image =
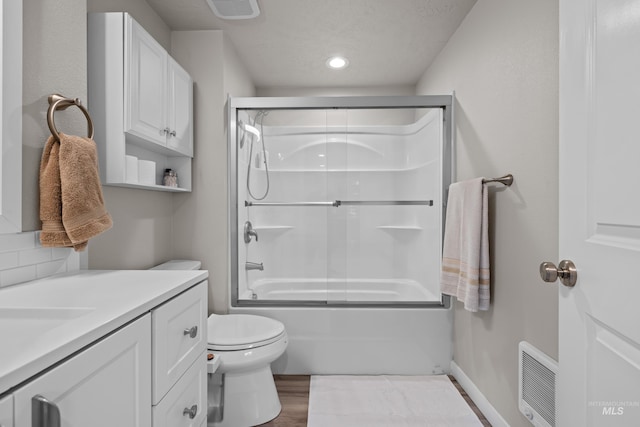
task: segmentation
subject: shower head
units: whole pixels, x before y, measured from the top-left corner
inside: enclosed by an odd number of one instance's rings
[[[257,137],[256,142],[261,140],[260,139],[260,131],[255,127],[246,123],[244,123],[241,119],[239,122],[239,128],[243,130],[244,132],[248,132],[251,133]],[[244,141],[244,137],[243,137],[240,142],[240,148],[242,148]]]
[[[247,124],[241,120],[240,121],[239,126],[243,131],[251,133],[255,135],[257,139],[256,141],[260,141],[260,132],[257,127]]]

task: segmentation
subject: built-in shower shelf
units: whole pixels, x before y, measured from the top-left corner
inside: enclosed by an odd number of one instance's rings
[[[422,231],[423,229],[422,227],[416,226],[397,226],[389,225],[387,226],[379,226],[375,228],[386,230],[395,231]]]

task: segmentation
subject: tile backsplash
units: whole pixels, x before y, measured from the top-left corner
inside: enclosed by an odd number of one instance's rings
[[[45,248],[40,245],[39,238],[39,231],[13,234],[0,234],[0,288],[53,275],[58,273],[76,271],[80,269],[80,256],[71,248]]]

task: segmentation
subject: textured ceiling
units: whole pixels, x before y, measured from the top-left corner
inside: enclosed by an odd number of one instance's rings
[[[204,0],[147,0],[172,30],[190,30],[221,29],[228,35],[257,87],[321,87],[414,85],[460,24],[477,0],[259,0],[261,16],[250,20],[222,20],[215,16]],[[324,65],[327,58],[334,55],[342,55],[349,59],[349,67],[341,71],[330,70]]]

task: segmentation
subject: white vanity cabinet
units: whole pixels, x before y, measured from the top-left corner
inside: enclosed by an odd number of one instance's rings
[[[13,418],[13,396],[7,396],[4,398],[0,399],[0,427],[14,427]]]
[[[40,365],[40,356],[28,353],[34,349],[14,350],[8,363],[25,372],[16,377],[15,371],[0,371],[0,381],[4,380],[0,402],[0,427],[200,427],[207,424],[207,364],[206,355],[208,282],[201,272],[167,272],[161,275],[150,271],[128,272],[107,272],[79,274],[77,279],[63,277],[39,283],[45,291],[50,286],[58,291],[78,290],[81,283],[92,287],[86,296],[79,290],[75,302],[89,306],[95,305],[85,319],[97,316],[90,321],[79,319],[58,326],[60,332],[52,335],[43,334],[42,356],[47,360]],[[39,368],[16,365],[21,356],[33,359]],[[111,296],[96,297],[95,292],[128,296],[125,300]],[[82,340],[84,336],[91,337],[77,345],[61,337],[76,337],[70,340]],[[82,329],[81,335],[66,335],[77,328]],[[101,284],[85,284],[87,276]],[[92,326],[73,326],[72,322],[84,322]],[[52,341],[51,347],[44,341]]]
[[[193,152],[193,82],[190,76],[145,29],[127,13],[114,12],[110,13],[89,13],[88,18],[88,104],[95,126],[95,140],[99,149],[100,168],[103,184],[109,185],[178,192],[191,190],[191,167]],[[156,163],[155,184],[143,184],[127,176],[125,155]],[[178,188],[162,186],[162,176],[164,169],[173,169],[178,174]]]
[[[151,425],[151,398],[149,361],[151,357],[151,315],[147,314],[31,381],[14,392],[15,406],[15,427],[43,427],[63,425],[67,427],[109,427],[116,426],[147,427]],[[31,418],[34,413],[48,414],[48,419],[39,420]],[[56,424],[57,419],[61,420],[61,424]]]

